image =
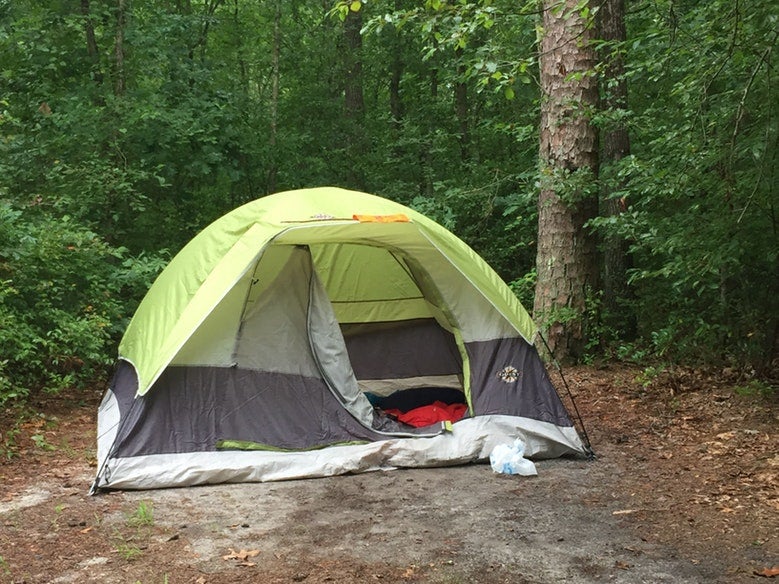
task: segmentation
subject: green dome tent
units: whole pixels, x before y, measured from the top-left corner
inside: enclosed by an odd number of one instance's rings
[[[278,193],[241,206],[208,226],[175,256],[144,297],[121,342],[116,373],[98,412],[98,472],[93,488],[139,489],[221,482],[278,480],[400,467],[456,464],[486,459],[493,446],[520,438],[526,443],[526,455],[541,458],[586,451],[531,342],[536,331],[531,318],[502,280],[474,251],[439,224],[400,204],[371,195],[329,187]],[[394,396],[416,399],[418,405],[443,391],[459,396],[466,414],[458,422],[443,420],[419,427],[406,424],[374,405]]]

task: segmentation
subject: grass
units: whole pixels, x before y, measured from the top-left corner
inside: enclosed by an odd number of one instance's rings
[[[50,524],[51,530],[56,530],[59,526],[59,522],[62,517],[63,512],[67,506],[64,504],[57,504],[54,508],[55,515]]]
[[[127,525],[130,527],[140,528],[145,526],[150,527],[154,525],[153,508],[152,502],[143,500],[139,502],[137,507],[133,513],[128,516],[127,521]]]
[[[136,559],[142,555],[142,550],[137,546],[125,540],[121,540],[116,546],[116,550],[123,559],[127,561],[132,561]]]
[[[133,511],[127,514],[125,523],[127,527],[135,530],[136,532],[127,537],[118,530],[115,531],[116,544],[114,546],[117,553],[126,561],[133,561],[142,555],[144,547],[132,542],[137,538],[147,538],[151,532],[151,528],[154,524],[153,505],[151,501],[141,500]]]
[[[0,454],[5,459],[9,460],[18,454],[18,446],[16,441],[17,437],[20,432],[20,429],[17,422],[17,424],[10,428],[0,435],[1,442],[0,445]]]
[[[758,380],[750,380],[747,384],[735,387],[734,390],[736,394],[740,396],[759,397],[764,399],[771,398],[777,391],[777,387]]]

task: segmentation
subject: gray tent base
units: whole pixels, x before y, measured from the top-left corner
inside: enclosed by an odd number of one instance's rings
[[[486,461],[495,445],[511,443],[518,437],[526,444],[526,456],[536,458],[552,458],[571,453],[571,449],[563,444],[577,442],[578,437],[573,427],[561,428],[552,424],[514,416],[492,415],[466,419],[454,424],[451,431],[431,437],[394,438],[361,444],[333,446],[322,449],[293,452],[228,450],[222,451],[157,454],[113,458],[102,474],[103,478],[96,488],[126,489],[147,489],[231,482],[261,482],[333,476],[342,474],[408,468],[447,466]],[[108,410],[116,406],[110,400],[102,406]],[[112,480],[112,474],[130,478]]]

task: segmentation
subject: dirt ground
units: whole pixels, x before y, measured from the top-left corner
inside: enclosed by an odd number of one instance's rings
[[[649,377],[644,370],[613,366],[571,370],[566,374],[598,457],[593,461],[566,459],[538,462],[538,477],[497,476],[488,465],[381,472],[309,480],[86,495],[95,470],[95,416],[102,390],[49,398],[33,404],[34,412],[0,411],[0,583],[289,583],[510,583],[595,582],[638,583],[761,582],[779,574],[779,456],[777,391],[767,392],[723,372],[714,375],[686,370]]]

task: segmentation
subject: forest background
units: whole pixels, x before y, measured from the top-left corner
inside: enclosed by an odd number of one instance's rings
[[[234,207],[273,192],[310,186],[337,185],[389,197],[431,216],[466,241],[494,267],[530,309],[547,277],[536,268],[539,246],[555,235],[539,222],[539,196],[550,176],[538,143],[549,97],[543,82],[544,39],[550,19],[576,33],[568,46],[593,50],[591,64],[579,71],[557,71],[569,87],[588,83],[597,89],[593,102],[572,106],[595,131],[597,162],[585,169],[556,171],[558,202],[573,206],[585,198],[596,206],[574,235],[597,243],[595,272],[577,292],[582,303],[552,298],[553,309],[536,315],[543,330],[579,330],[579,344],[564,355],[574,361],[617,359],[640,363],[649,372],[686,363],[740,371],[756,391],[769,392],[779,344],[779,237],[777,211],[779,117],[774,50],[779,36],[779,14],[768,0],[667,0],[538,2],[441,0],[299,0],[0,0],[0,404],[25,401],[35,394],[105,382],[115,358],[117,344],[138,302],[163,266],[198,230]],[[615,10],[623,32],[614,36],[601,20]],[[617,134],[623,141],[620,149],[609,148]]]

